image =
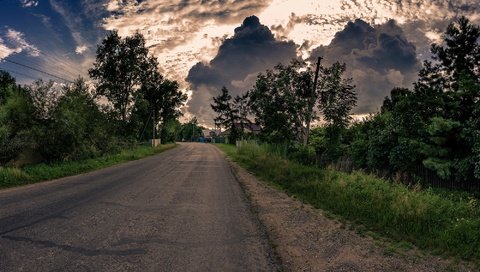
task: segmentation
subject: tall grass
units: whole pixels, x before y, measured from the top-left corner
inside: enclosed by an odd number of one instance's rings
[[[237,150],[224,146],[220,146],[235,160],[264,180],[281,188],[287,192],[316,207],[330,211],[354,223],[360,224],[370,230],[398,241],[407,241],[421,248],[428,249],[435,253],[452,255],[469,260],[480,261],[480,209],[478,201],[475,197],[465,194],[457,194],[453,192],[448,197],[433,190],[416,187],[410,188],[401,184],[392,183],[376,177],[359,172],[348,174],[335,171],[331,169],[321,169],[314,166],[307,166],[288,160],[283,151],[269,145],[258,145],[254,143],[242,143]]]
[[[144,145],[122,150],[117,153],[95,158],[78,161],[73,161],[50,163],[46,164],[44,163],[26,166],[22,168],[0,168],[0,188],[4,188],[28,184],[82,173],[114,165],[123,162],[139,159],[162,152],[175,147],[175,144],[167,144],[165,145],[161,145],[154,148]]]

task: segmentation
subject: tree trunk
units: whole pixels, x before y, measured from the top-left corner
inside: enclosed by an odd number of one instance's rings
[[[312,91],[308,100],[308,110],[306,122],[306,130],[304,134],[304,146],[308,145],[310,130],[311,123],[313,112],[313,107],[315,103],[314,97],[315,99],[316,97],[315,95],[317,86],[318,78],[319,74],[320,64],[322,57],[318,57],[317,62],[315,75],[314,82],[312,89]]]

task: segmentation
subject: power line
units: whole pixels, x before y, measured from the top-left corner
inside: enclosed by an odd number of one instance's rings
[[[20,66],[33,70],[58,79],[71,83],[73,83],[73,81],[57,76],[48,72],[44,71],[40,69],[35,68],[28,65],[27,65],[14,61],[4,58],[3,60]]]
[[[8,56],[10,60],[30,65],[34,67],[42,67],[42,69],[47,71],[58,70],[62,71],[62,74],[56,73],[60,76],[67,78],[76,78],[78,74],[83,74],[74,66],[76,65],[68,64],[63,61],[63,62],[58,59],[53,59],[53,57],[46,56],[46,62],[42,63],[42,61],[38,59],[34,58],[27,58],[23,56],[19,55]]]
[[[72,71],[69,73],[75,72],[79,73],[78,74],[74,76],[85,74],[85,71],[80,70],[77,66],[72,66],[71,63],[68,62],[63,59],[58,57],[58,56],[50,54],[48,54],[45,52],[41,51],[40,54],[46,57],[47,60],[50,59],[54,62],[60,63],[62,65],[66,67],[68,67],[68,69],[74,70],[76,71]]]
[[[16,74],[26,77],[30,78],[35,80],[39,78],[35,78],[34,76],[29,75],[16,71],[9,69],[4,68],[0,68],[0,70],[2,70],[7,71],[7,72]]]

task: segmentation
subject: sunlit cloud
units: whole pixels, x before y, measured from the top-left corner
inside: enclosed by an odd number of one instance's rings
[[[76,53],[78,54],[82,54],[89,48],[85,45],[80,45],[82,46],[77,46],[75,50]]]
[[[0,60],[1,60],[9,56],[14,53],[18,53],[16,49],[9,48],[9,47],[5,45],[3,40],[4,39],[0,38]]]
[[[35,7],[38,6],[39,2],[38,0],[20,0],[20,2],[22,6],[23,7],[27,8],[31,7]]]
[[[3,35],[3,40],[0,36],[0,58],[5,58],[13,54],[18,53],[24,52],[33,57],[38,57],[41,51],[35,46],[27,42],[24,36],[24,34],[18,31],[11,28],[7,28],[5,33]]]
[[[166,75],[179,81],[184,89],[193,97],[209,96],[203,93],[195,94],[195,90],[205,90],[205,86],[193,86],[185,80],[192,66],[199,62],[207,63],[215,57],[222,42],[234,35],[233,31],[247,16],[256,15],[268,27],[279,41],[292,41],[296,44],[298,55],[307,60],[315,48],[329,45],[339,31],[343,30],[347,23],[360,19],[371,25],[383,25],[393,18],[403,31],[404,39],[413,45],[419,61],[429,57],[429,50],[431,42],[440,42],[442,33],[449,22],[458,15],[468,16],[475,24],[480,22],[479,10],[480,4],[475,0],[452,0],[448,1],[430,0],[412,0],[408,1],[388,0],[244,0],[209,1],[196,0],[190,1],[175,0],[171,1],[159,0],[111,0],[103,3],[103,8],[111,14],[102,20],[102,26],[107,30],[117,30],[121,36],[131,35],[137,31],[143,34],[152,54],[158,57],[162,71]],[[368,84],[368,73],[379,78],[384,77],[387,84],[380,84],[372,87],[378,89],[378,95],[382,96],[389,90],[380,90],[394,85],[409,86],[414,78],[411,73],[392,68],[380,71],[374,67],[355,71],[357,78]],[[233,79],[230,85],[246,89],[252,80],[250,75],[249,79]],[[364,110],[370,109],[384,97],[358,103],[365,105]]]

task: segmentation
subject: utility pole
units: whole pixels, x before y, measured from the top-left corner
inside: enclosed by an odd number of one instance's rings
[[[156,111],[152,110],[152,117],[153,115],[152,120],[153,125],[152,128],[153,126],[152,140],[155,141],[156,137],[156,131],[155,116],[155,112]]]
[[[317,62],[314,80],[314,82],[310,95],[308,99],[308,111],[309,115],[307,118],[307,125],[305,134],[304,143],[305,147],[308,144],[310,131],[310,127],[312,119],[313,108],[315,104],[314,98],[317,86],[319,74],[321,59],[322,61],[322,57],[318,57]]]

